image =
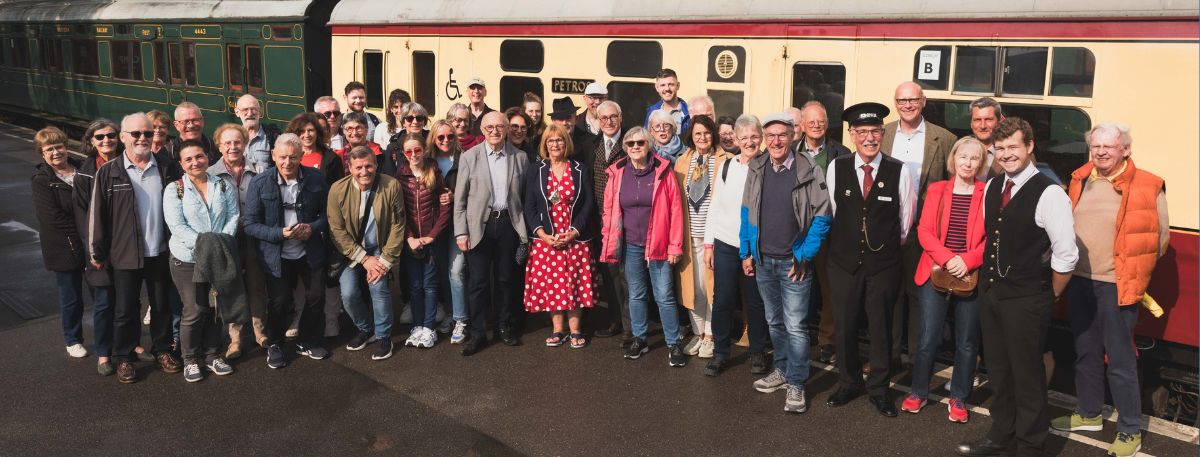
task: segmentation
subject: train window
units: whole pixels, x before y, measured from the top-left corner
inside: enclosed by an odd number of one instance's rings
[[[846,71],[843,65],[835,63],[796,63],[793,68],[792,106],[798,108],[811,101],[817,101],[823,104],[826,110],[829,121],[827,136],[841,142],[844,129],[840,120],[844,108],[845,98],[845,85]]]
[[[166,82],[169,78],[168,63],[166,56],[166,43],[159,41],[155,41],[153,44],[153,49],[155,64],[155,82],[162,84]]]
[[[525,92],[532,92],[540,97],[544,92],[544,86],[542,80],[536,77],[518,76],[502,76],[500,83],[500,107],[505,107],[522,106]]]
[[[1048,55],[1048,48],[1042,47],[1003,47],[1004,64],[1002,75],[1002,95],[1029,95],[1042,96],[1045,91],[1045,83]]]
[[[608,45],[606,63],[608,73],[613,76],[639,77],[654,78],[662,68],[663,52],[661,44],[655,41],[613,41]]]
[[[16,38],[11,41],[11,48],[13,55],[14,66],[21,68],[30,68],[31,66],[29,44],[30,46],[29,40],[21,38]]]
[[[954,90],[961,92],[989,94],[995,94],[996,47],[978,47],[960,46],[956,48],[957,56],[954,73]]]
[[[263,93],[263,73],[261,49],[258,45],[246,45],[245,50],[247,77],[246,82],[250,93]]]
[[[99,65],[97,56],[98,54],[95,40],[85,39],[72,40],[72,60],[74,73],[87,76],[99,76]]]
[[[646,108],[660,100],[653,83],[622,81],[613,81],[607,84],[608,98],[623,107],[623,122],[622,129],[627,130],[635,126],[642,126],[646,119]]]
[[[914,57],[914,64],[913,81],[919,84],[923,89],[934,90],[947,90],[949,86],[951,46],[924,46],[918,49]]]
[[[1048,165],[1063,182],[1069,182],[1070,173],[1088,160],[1088,152],[1083,136],[1091,127],[1090,116],[1077,108],[1037,105],[1015,104],[1004,104],[1002,108],[1006,117],[1018,117],[1028,121],[1034,130],[1035,154],[1038,162]],[[945,127],[958,137],[971,135],[970,122],[969,101],[951,101],[929,99],[923,114],[929,122]]]
[[[362,71],[362,81],[366,89],[366,104],[368,109],[380,109],[384,108],[385,96],[384,60],[382,51],[372,51],[368,50],[363,52]]]
[[[293,38],[292,27],[286,25],[284,26],[271,26],[271,38],[276,41],[291,41]]]
[[[544,64],[544,48],[542,42],[537,40],[506,40],[501,43],[500,52],[500,65],[503,70],[507,71],[537,73],[543,70]]]
[[[55,39],[41,39],[39,49],[41,57],[41,65],[42,69],[51,72],[58,72],[63,70],[62,45],[61,40]]]
[[[0,66],[9,66],[8,55],[10,46],[8,38],[0,38]]]
[[[707,95],[714,100],[714,110],[717,116],[730,116],[735,118],[741,115],[743,111],[744,101],[744,91],[718,90],[708,90]]]
[[[415,51],[412,55],[413,87],[412,98],[418,103],[425,107],[429,112],[434,113],[438,112],[436,106],[436,76],[435,53],[426,51]]]
[[[173,84],[189,86],[196,86],[195,46],[194,43],[188,42],[170,43],[171,78]]]
[[[227,46],[226,58],[227,64],[227,73],[230,90],[237,91],[242,91],[244,82],[244,63],[241,46],[231,44]]]
[[[1049,94],[1055,96],[1092,97],[1095,70],[1095,56],[1089,49],[1081,48],[1055,47],[1053,51],[1053,59],[1051,81]]]
[[[111,41],[111,64],[113,77],[117,79],[132,80],[141,81],[143,76],[140,46],[138,42],[134,41]]]

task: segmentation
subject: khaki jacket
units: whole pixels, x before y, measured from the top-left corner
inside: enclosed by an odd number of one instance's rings
[[[331,238],[336,249],[349,260],[348,267],[353,267],[361,263],[367,255],[360,234],[361,215],[359,209],[362,204],[362,192],[354,181],[353,176],[346,176],[334,183],[330,190],[327,205],[327,214]],[[403,193],[400,183],[393,177],[383,174],[377,174],[377,194],[372,203],[375,214],[379,251],[379,259],[388,269],[399,259],[405,244],[406,225]]]
[[[693,251],[693,242],[691,234],[691,222],[686,200],[686,183],[688,168],[696,158],[694,149],[687,149],[675,163],[674,172],[678,182],[684,207],[683,216],[683,229],[684,235],[683,254],[675,268],[677,278],[675,283],[679,289],[678,293],[685,308],[694,310],[695,302],[694,268],[702,268],[708,302],[711,307],[714,298],[713,293],[714,276],[712,270],[707,268],[703,263],[703,258],[694,258]],[[714,162],[715,178],[720,179],[720,172],[724,162],[732,158],[730,154],[718,147]],[[709,187],[708,198],[713,198],[714,181]]]

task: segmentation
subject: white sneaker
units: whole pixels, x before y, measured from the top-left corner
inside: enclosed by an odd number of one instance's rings
[[[698,355],[701,358],[710,358],[714,357],[714,342],[711,340],[704,339],[699,346]]]
[[[404,346],[413,347],[417,347],[417,346],[423,327],[415,326],[411,328],[410,334],[404,343]]]
[[[684,345],[683,350],[686,354],[690,356],[694,356],[698,354],[700,346],[702,342],[702,338],[697,336],[690,339],[688,343]]]
[[[432,329],[427,328],[423,328],[423,332],[418,339],[416,347],[421,348],[431,348],[435,345],[437,340],[437,336],[436,332]]]
[[[455,321],[455,322],[451,337],[451,344],[461,344],[465,341],[467,332],[466,325],[466,321]]]
[[[146,326],[149,326],[151,322],[151,309],[148,307],[142,323]]]
[[[69,346],[66,346],[66,350],[69,356],[75,358],[82,358],[88,356],[88,350],[81,344],[77,343]]]
[[[285,338],[288,339],[294,339],[298,337],[298,328],[290,328],[286,330],[285,334]]]

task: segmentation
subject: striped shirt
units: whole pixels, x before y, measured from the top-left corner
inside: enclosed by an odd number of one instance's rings
[[[972,198],[972,194],[953,194],[948,229],[944,245],[951,251],[955,253],[962,253],[967,251],[967,228],[969,216],[970,205]]]
[[[684,184],[681,189],[684,199],[684,204],[687,208],[689,214],[690,229],[690,233],[693,238],[704,238],[708,212],[712,198],[712,190],[715,179],[715,154],[707,154],[705,157],[709,181],[709,185],[705,196],[702,200],[699,211],[694,211],[694,208],[688,200],[688,190],[687,183],[691,182],[696,169],[694,157],[689,164]]]

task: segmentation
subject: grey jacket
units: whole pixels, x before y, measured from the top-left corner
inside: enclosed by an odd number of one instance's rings
[[[792,196],[795,215],[800,231],[796,235],[792,245],[793,256],[799,261],[808,261],[813,259],[819,250],[828,232],[831,215],[829,198],[825,180],[816,163],[808,154],[792,152],[795,158],[791,169],[796,172],[797,185],[792,192]],[[763,179],[767,167],[771,166],[769,155],[765,152],[750,161],[741,210],[740,239],[740,256],[744,259],[752,256],[757,263],[761,263],[760,246],[760,231],[767,228],[761,226],[760,212],[763,188]]]
[[[455,236],[468,236],[471,249],[477,246],[483,237],[486,224],[491,212],[492,188],[492,179],[487,158],[486,141],[462,153],[458,167],[458,173],[454,196],[454,222]],[[528,167],[528,156],[505,140],[503,152],[508,161],[508,200],[507,211],[514,229],[517,233],[522,244],[528,243],[528,233],[524,218],[522,196],[525,171]]]
[[[217,292],[218,311],[222,321],[226,323],[245,323],[250,321],[246,298],[238,254],[238,243],[232,235],[213,232],[208,232],[197,235],[194,252],[195,265],[193,279],[194,283],[209,283]]]

